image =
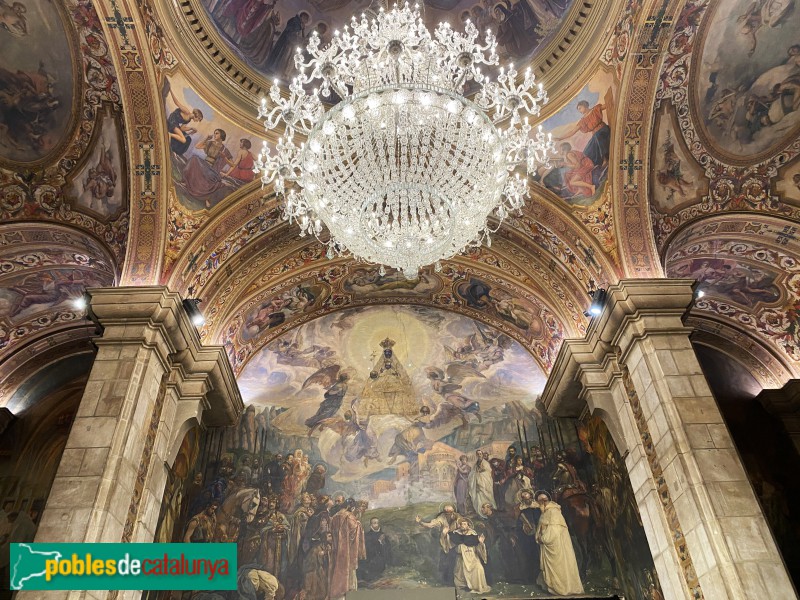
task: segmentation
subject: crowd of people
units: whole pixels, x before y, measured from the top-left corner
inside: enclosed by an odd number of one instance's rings
[[[515,446],[509,446],[505,460],[491,457],[486,451],[477,450],[472,465],[465,454],[458,458],[453,489],[456,502],[444,504],[438,515],[428,522],[417,517],[416,521],[423,527],[438,530],[441,551],[438,564],[441,583],[480,593],[488,591],[492,583],[498,581],[538,585],[546,592],[559,594],[582,593],[583,589],[567,524],[552,494],[565,498],[572,494],[586,493],[585,486],[565,451],[556,453],[553,460],[547,460],[539,447],[533,446],[519,455]]]
[[[307,455],[300,449],[284,457],[280,454],[268,455],[267,461],[245,452],[235,465],[231,455],[222,456],[217,478],[205,487],[199,472],[187,493],[188,517],[181,540],[188,543],[233,542],[238,544],[240,571],[248,573],[239,584],[266,592],[269,597],[277,595],[289,598],[301,597],[305,600],[324,600],[343,597],[348,590],[356,589],[360,564],[365,570],[361,578],[379,577],[378,563],[367,558],[367,539],[373,551],[382,543],[370,539],[381,534],[379,521],[373,518],[366,536],[361,520],[367,505],[367,501],[324,494],[326,467],[322,464],[311,465]]]
[[[205,486],[199,472],[188,488],[184,502],[184,525],[179,538],[186,543],[236,542],[239,549],[239,563],[248,574],[240,584],[262,590],[265,596],[307,600],[334,600],[357,588],[359,581],[369,584],[381,578],[392,561],[392,533],[385,533],[379,518],[365,519],[368,501],[325,492],[327,468],[323,463],[312,464],[304,450],[298,449],[289,454],[242,455],[236,460],[230,453],[221,457],[216,478]],[[583,590],[567,525],[550,490],[563,496],[566,490],[584,489],[577,472],[563,452],[549,462],[535,446],[520,456],[512,445],[505,459],[491,458],[487,452],[476,451],[473,462],[464,455],[458,458],[453,493],[455,502],[446,502],[432,519],[414,518],[419,525],[430,530],[439,555],[437,565],[440,583],[479,593],[488,592],[494,582],[536,584],[549,593],[578,593]]]

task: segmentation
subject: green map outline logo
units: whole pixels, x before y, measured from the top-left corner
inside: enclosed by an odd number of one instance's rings
[[[199,544],[177,543],[13,543],[10,548],[10,589],[15,590],[69,591],[76,590],[235,590],[237,586],[237,549],[235,543],[219,543]]]
[[[23,586],[24,582],[32,578],[40,577],[45,578],[46,573],[43,565],[41,572],[34,572],[20,579],[16,579],[19,577],[18,569],[23,560],[23,556],[21,553],[16,556],[16,560],[12,560],[10,575],[10,586],[12,590],[17,590],[30,589]],[[57,551],[39,551],[32,549],[30,543],[20,543],[16,545],[18,553],[20,548],[26,548],[30,554],[35,554],[49,556],[57,560],[61,560],[63,558],[62,554]]]

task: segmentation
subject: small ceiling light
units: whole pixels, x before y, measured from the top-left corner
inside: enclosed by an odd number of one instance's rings
[[[72,306],[77,310],[85,310],[88,306],[88,302],[86,296],[82,294],[82,296],[72,299]]]
[[[202,302],[200,299],[190,298],[182,301],[183,306],[192,323],[196,327],[200,327],[205,324],[205,319],[199,308],[199,304]]]
[[[606,296],[606,290],[599,287],[598,289],[590,290],[589,295],[592,300],[588,311],[584,312],[584,315],[591,318],[601,315],[605,304]]]

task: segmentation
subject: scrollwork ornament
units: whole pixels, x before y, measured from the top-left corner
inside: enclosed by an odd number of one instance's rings
[[[0,207],[10,216],[15,215],[21,211],[26,201],[28,195],[26,189],[19,185],[11,185],[0,189]]]

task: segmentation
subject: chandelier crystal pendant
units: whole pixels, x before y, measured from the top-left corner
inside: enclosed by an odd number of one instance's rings
[[[527,115],[537,116],[548,95],[528,68],[519,83],[515,67],[502,68],[493,82],[480,68],[498,64],[495,36],[488,30],[480,46],[477,27],[467,20],[463,34],[441,22],[432,35],[423,23],[418,7],[406,4],[369,19],[364,15],[339,31],[323,49],[316,31],[311,34],[306,50],[298,48],[294,59],[298,72],[289,85],[288,97],[282,95],[277,79],[258,109],[267,131],[283,127],[273,155],[265,142],[256,164],[264,185],[272,184],[276,193],[284,198],[284,218],[300,225],[301,235],[315,235],[326,247],[329,258],[349,252],[359,259],[400,269],[407,278],[417,277],[420,268],[451,257],[469,247],[492,244],[489,236],[509,214],[522,208],[529,185],[519,171],[532,172],[552,154],[553,142],[539,129],[533,136]],[[331,234],[323,242],[323,225]]]

